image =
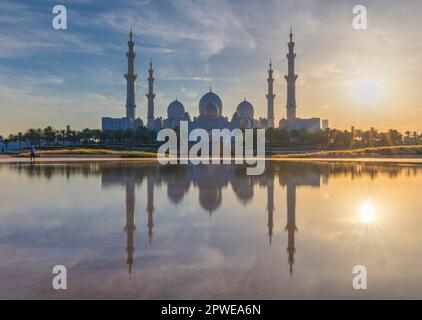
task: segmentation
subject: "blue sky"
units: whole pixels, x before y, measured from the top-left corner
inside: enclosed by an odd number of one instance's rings
[[[270,57],[275,70],[276,118],[280,119],[285,113],[285,91],[286,55],[289,27],[293,26],[296,40],[298,84],[298,115],[302,117],[318,116],[329,119],[333,127],[346,127],[351,126],[422,130],[421,107],[422,96],[419,87],[422,80],[422,44],[421,27],[422,5],[416,0],[401,2],[391,0],[379,1],[359,1],[368,7],[368,30],[360,32],[352,29],[352,8],[358,2],[342,0],[134,0],[109,1],[79,0],[57,2],[48,0],[24,1],[1,0],[0,5],[0,134],[4,135],[33,127],[42,127],[50,124],[59,129],[68,124],[77,129],[86,127],[99,128],[101,116],[124,116],[125,82],[123,75],[126,69],[127,33],[133,23],[136,44],[137,100],[137,115],[144,119],[146,114],[146,80],[149,61],[153,61],[156,80],[156,116],[164,116],[167,105],[177,96],[192,116],[198,115],[198,99],[212,87],[223,99],[223,113],[230,118],[239,102],[245,97],[254,105],[256,116],[265,116],[266,73]],[[379,99],[371,105],[364,105],[356,98],[353,82],[375,78],[382,86]],[[68,30],[54,30],[51,25],[53,5],[64,4],[68,11]]]

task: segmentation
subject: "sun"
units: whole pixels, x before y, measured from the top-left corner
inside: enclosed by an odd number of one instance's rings
[[[358,101],[364,104],[373,104],[379,101],[381,88],[380,82],[375,79],[358,79],[360,80],[355,80],[354,87],[355,94]]]
[[[375,209],[370,199],[367,199],[363,205],[361,209],[361,218],[363,222],[368,224],[373,222],[375,218]]]

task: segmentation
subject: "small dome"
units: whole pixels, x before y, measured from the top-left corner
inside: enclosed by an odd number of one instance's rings
[[[214,103],[210,102],[206,107],[204,112],[204,116],[207,117],[217,117],[219,114],[219,110],[217,106]]]
[[[253,183],[250,179],[246,178],[237,178],[239,179],[234,179],[231,183],[233,189],[238,199],[245,204],[249,202],[253,199],[254,191],[254,187]]]
[[[185,112],[184,116],[184,120],[188,121],[192,121],[190,119],[190,116],[188,112]]]
[[[209,103],[213,103],[214,104],[218,107],[218,112],[220,116],[222,113],[222,102],[219,96],[210,90],[211,91],[207,93],[200,99],[199,106],[199,111],[200,115],[205,115],[205,110]]]
[[[269,122],[266,118],[262,118],[261,120],[260,118],[260,127],[263,128],[268,128],[269,126]]]
[[[217,187],[215,188],[209,187],[205,188],[203,188],[199,190],[199,200],[200,206],[211,214],[211,213],[219,208],[222,202],[222,190]]]
[[[182,103],[180,102],[176,99],[176,100],[170,103],[167,109],[167,112],[168,118],[183,118],[185,113],[185,109]]]
[[[142,119],[138,118],[135,119],[133,124],[136,129],[138,129],[142,127],[143,127],[143,123]]]
[[[162,123],[162,119],[160,118],[156,118],[153,123],[153,128],[156,130],[161,129],[163,125]]]
[[[246,99],[243,101],[237,106],[236,111],[238,115],[239,118],[244,118],[252,120],[254,116],[254,109],[251,103],[249,103]]]
[[[241,118],[240,123],[240,129],[249,129],[253,126],[251,126],[251,121],[247,118]]]

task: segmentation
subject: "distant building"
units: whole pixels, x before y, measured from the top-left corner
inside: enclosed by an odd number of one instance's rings
[[[322,130],[324,131],[328,129],[329,129],[329,121],[325,119],[323,120],[322,121]]]
[[[129,36],[127,57],[128,59],[128,71],[125,76],[127,83],[126,115],[126,117],[119,118],[103,117],[102,120],[102,131],[110,130],[114,131],[123,130],[134,130],[139,128],[143,126],[143,122],[140,118],[136,118],[136,114],[135,109],[136,109],[135,96],[135,88],[137,75],[134,72],[134,61],[136,54],[134,51],[134,43],[132,39],[133,34],[131,29]]]
[[[295,74],[294,65],[296,55],[294,52],[294,48],[295,44],[293,41],[293,34],[291,28],[290,35],[290,42],[288,43],[289,51],[287,55],[288,63],[288,73],[285,77],[287,84],[287,97],[286,114],[286,118],[281,119],[279,123],[279,128],[288,130],[288,131],[304,129],[311,132],[316,132],[321,130],[321,122],[320,118],[316,118],[302,119],[297,117],[296,114],[297,105],[296,104],[296,89],[295,85],[298,75]]]

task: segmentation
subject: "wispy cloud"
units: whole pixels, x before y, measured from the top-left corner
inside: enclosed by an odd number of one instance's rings
[[[40,9],[29,5],[12,3],[7,1],[0,4],[0,27],[2,30],[0,34],[0,41],[2,45],[0,48],[0,58],[15,58],[21,56],[30,56],[37,53],[45,53],[74,52],[90,54],[103,54],[107,48],[93,41],[91,37],[86,35],[73,33],[69,30],[61,31],[54,30],[51,26],[51,22],[53,18],[50,7],[41,6]]]
[[[153,8],[138,10],[132,10],[126,9],[102,13],[95,17],[94,21],[99,25],[105,25],[119,32],[126,33],[132,24],[135,31],[143,37],[157,41],[164,44],[183,48],[188,42],[195,47],[201,57],[206,60],[210,57],[219,53],[227,47],[232,47],[253,50],[256,46],[256,41],[248,31],[248,26],[243,23],[229,2],[220,0],[189,1],[183,0],[170,1],[168,5],[170,10],[163,11]]]

